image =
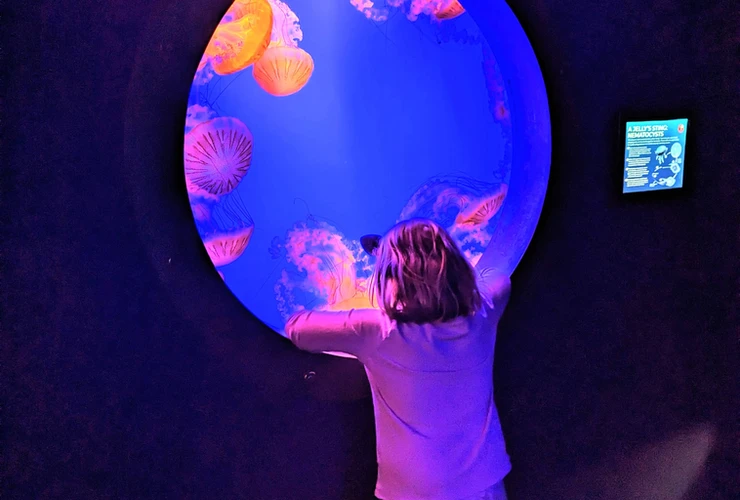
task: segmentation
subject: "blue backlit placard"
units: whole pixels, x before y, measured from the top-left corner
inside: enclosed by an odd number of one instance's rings
[[[624,167],[623,178],[623,193],[629,193],[680,188],[683,186],[683,177],[685,165],[685,153],[688,119],[641,121],[626,122]]]

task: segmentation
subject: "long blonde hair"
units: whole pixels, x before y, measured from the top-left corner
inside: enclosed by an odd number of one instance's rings
[[[462,316],[469,316],[481,307],[481,299],[473,269],[456,244],[442,227],[430,220],[422,219],[412,219],[397,224],[381,239],[375,254],[377,258],[375,269],[371,278],[370,295],[371,301],[382,309],[389,317],[400,323],[415,323],[419,324],[446,321]]]

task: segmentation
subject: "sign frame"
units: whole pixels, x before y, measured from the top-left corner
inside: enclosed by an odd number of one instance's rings
[[[617,119],[618,133],[618,141],[616,146],[620,174],[615,180],[615,186],[620,197],[625,196],[632,198],[647,197],[675,198],[687,195],[693,186],[695,158],[694,153],[695,149],[693,130],[694,119],[692,113],[678,109],[670,112],[657,111],[620,112]],[[684,169],[681,188],[677,187],[657,189],[649,189],[638,191],[624,191],[627,124],[631,122],[651,122],[676,120],[687,119],[684,144]]]

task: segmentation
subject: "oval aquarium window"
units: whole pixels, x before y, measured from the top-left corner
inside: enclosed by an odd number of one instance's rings
[[[363,234],[384,232],[400,219],[429,217],[447,228],[474,265],[511,273],[520,260],[534,232],[545,195],[550,163],[550,129],[545,90],[534,53],[517,21],[503,1],[471,1],[467,10],[456,0],[372,2],[368,1],[236,0],[217,27],[198,66],[189,97],[184,144],[184,172],[195,223],[212,262],[232,292],[258,318],[280,333],[289,314],[304,308],[339,310],[368,306],[368,278],[374,263],[359,244]]]

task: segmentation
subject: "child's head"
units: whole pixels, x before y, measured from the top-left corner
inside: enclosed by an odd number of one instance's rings
[[[398,224],[382,237],[375,252],[377,260],[372,279],[371,298],[390,318],[402,323],[427,323],[449,320],[474,313],[481,306],[481,299],[472,267],[446,231],[434,222],[424,219],[412,219]]]

